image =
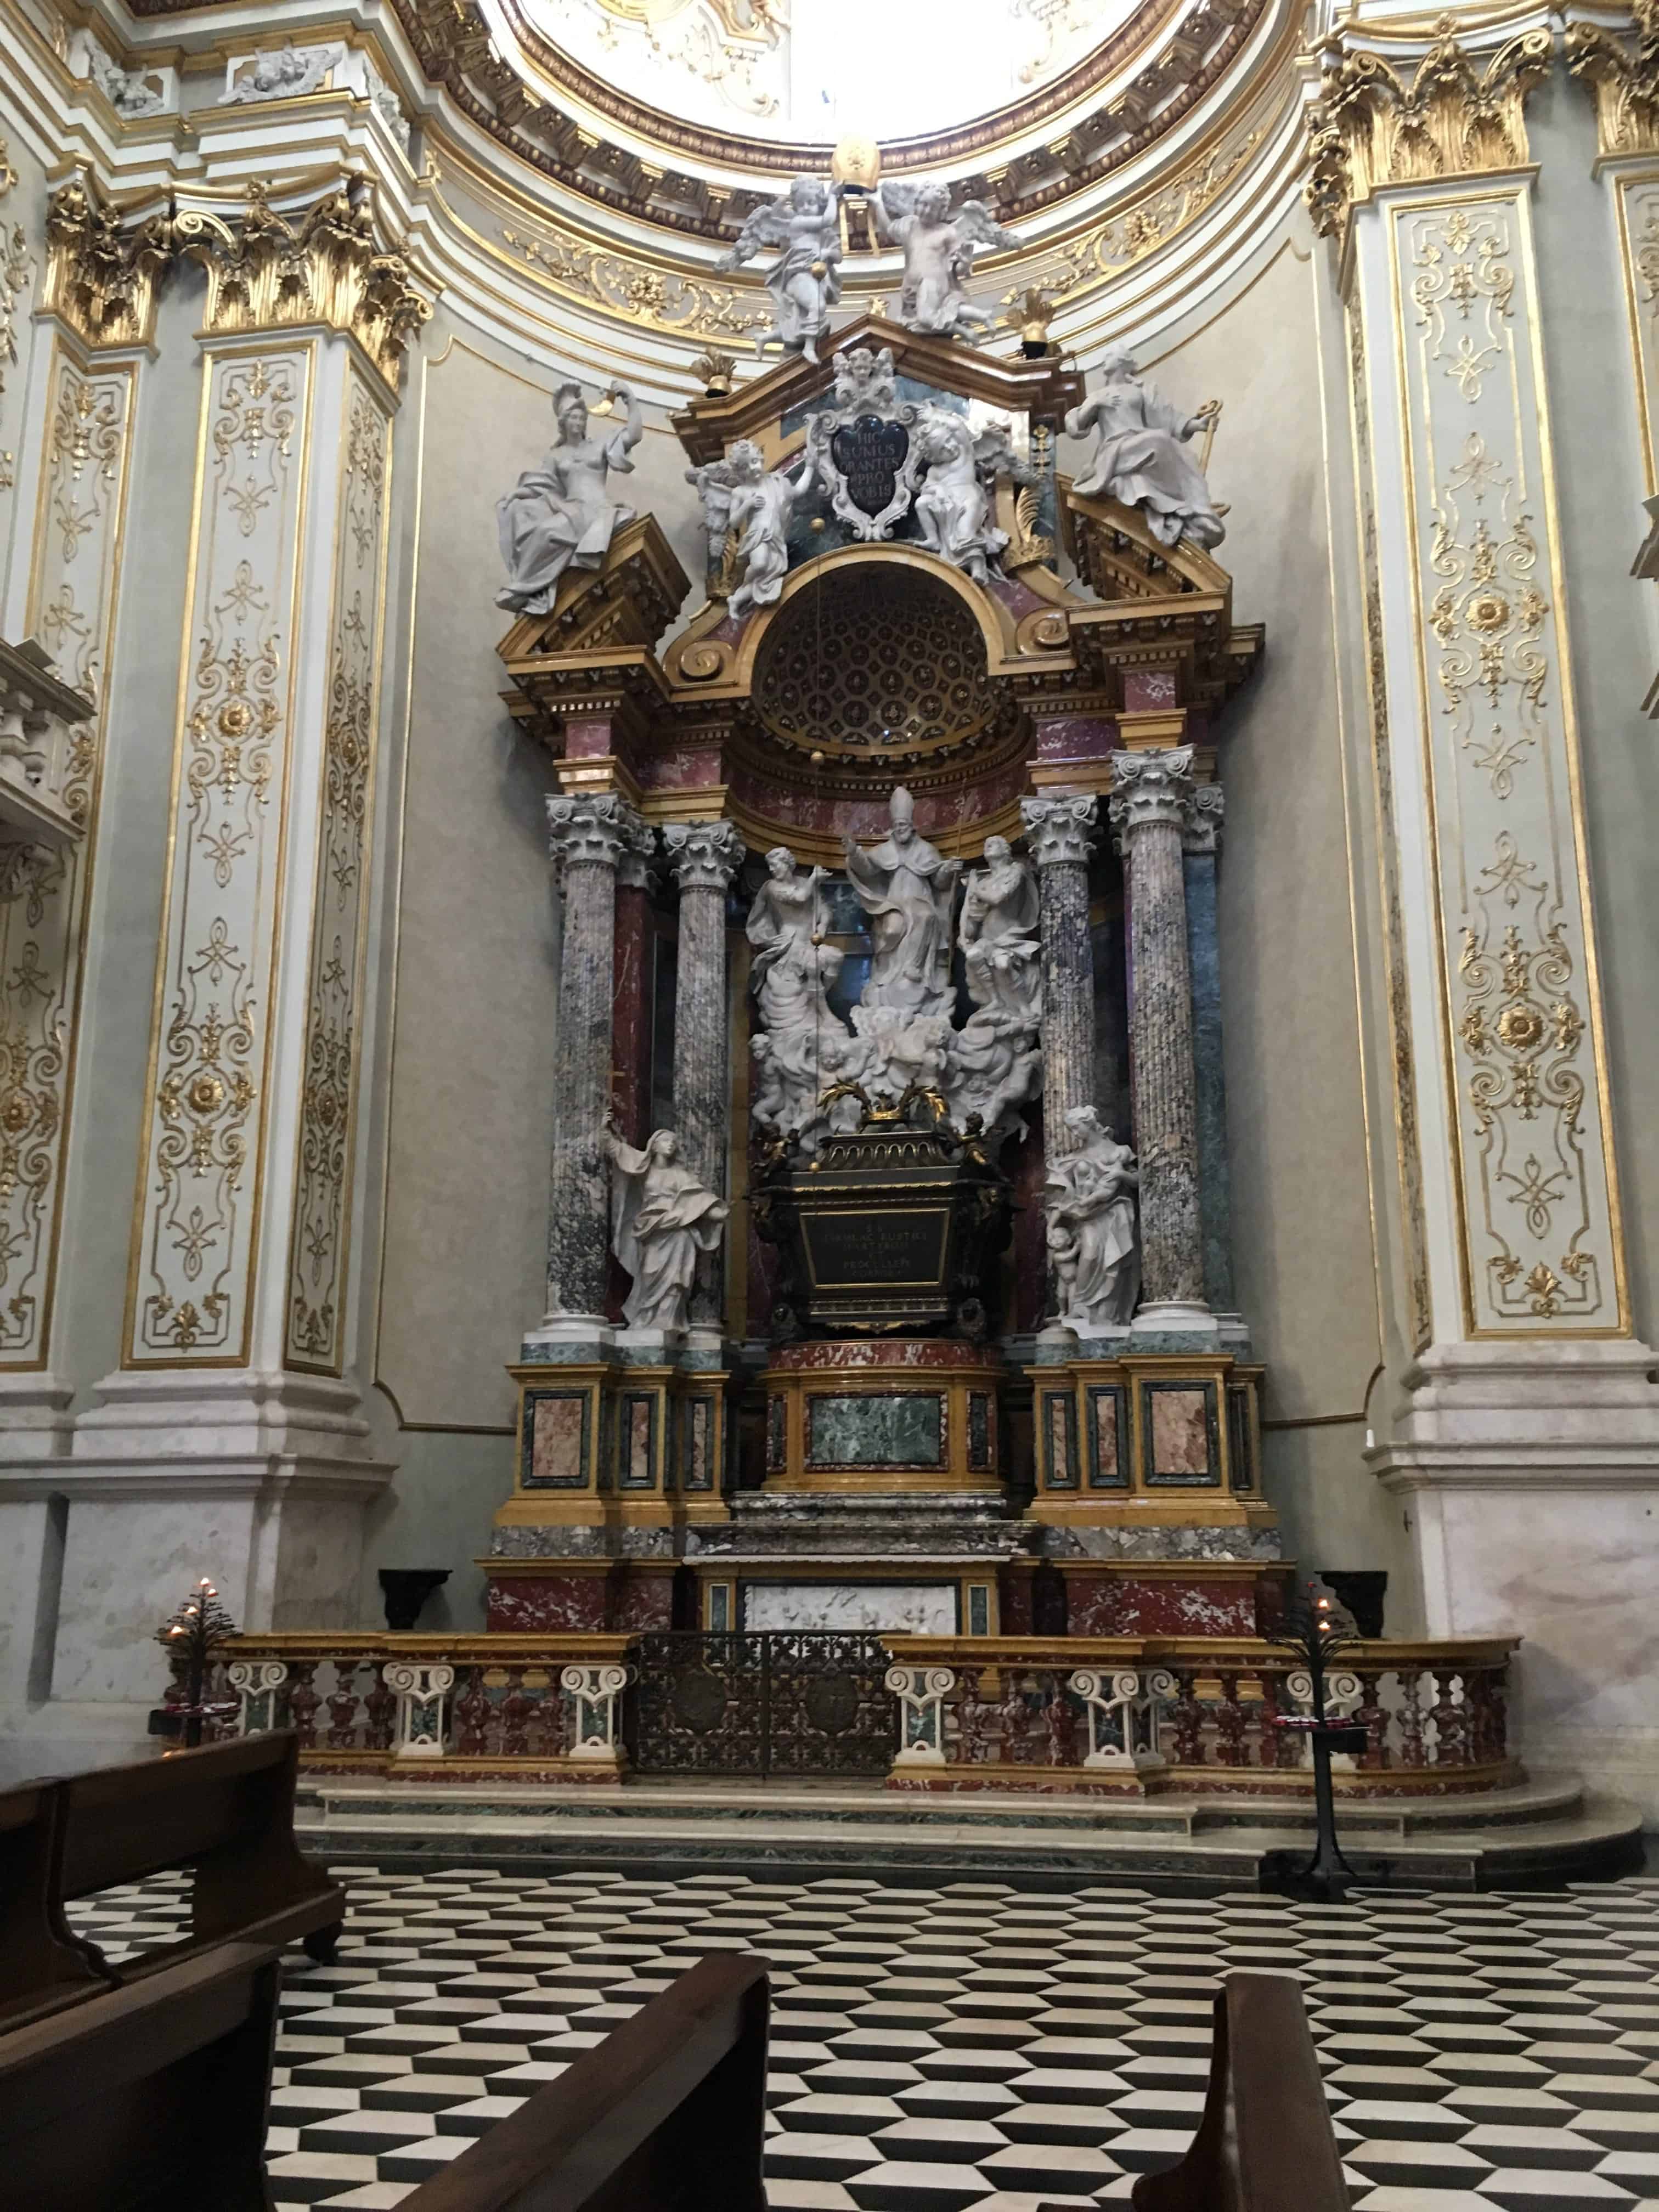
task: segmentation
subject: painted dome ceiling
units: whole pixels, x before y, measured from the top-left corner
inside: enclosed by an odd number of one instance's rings
[[[520,18],[578,66],[640,107],[744,137],[787,143],[831,143],[848,135],[888,142],[945,134],[1014,107],[1059,82],[1139,11],[1142,0],[518,0]]]

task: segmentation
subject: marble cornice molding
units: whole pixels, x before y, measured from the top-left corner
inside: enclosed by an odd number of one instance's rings
[[[1359,45],[1349,26],[1334,30],[1314,47],[1322,66],[1315,96],[1305,113],[1307,179],[1304,193],[1317,234],[1344,240],[1353,212],[1384,186],[1495,173],[1527,167],[1530,158],[1525,118],[1525,101],[1553,67],[1556,45],[1552,29],[1534,25],[1507,39],[1488,59],[1459,40],[1456,17],[1441,16],[1433,40],[1411,71],[1370,46]]]
[[[1599,24],[1581,21],[1569,21],[1565,33],[1565,48],[1568,71],[1592,93],[1595,106],[1598,158],[1659,154],[1659,0],[1632,0],[1630,14],[1631,36],[1623,38]]]

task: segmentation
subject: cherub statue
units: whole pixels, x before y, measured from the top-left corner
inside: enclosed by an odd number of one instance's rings
[[[1203,471],[1185,448],[1194,434],[1206,428],[1218,410],[1218,403],[1210,402],[1191,416],[1180,412],[1139,380],[1133,355],[1125,348],[1113,348],[1103,358],[1101,389],[1065,418],[1066,434],[1081,438],[1092,428],[1100,433],[1092,462],[1072,485],[1074,495],[1111,498],[1144,510],[1152,532],[1162,544],[1173,547],[1184,537],[1200,548],[1213,548],[1224,538],[1224,526],[1210,494]]]
[[[1042,1017],[1039,931],[1040,908],[1036,878],[1029,863],[1015,857],[1006,839],[993,836],[985,841],[983,867],[966,876],[958,933],[969,994],[977,1007],[1011,1011],[1033,1027]]]
[[[915,499],[914,510],[924,545],[982,584],[988,580],[988,566],[1007,544],[1009,536],[994,523],[993,505],[994,474],[989,485],[982,479],[980,444],[965,416],[934,404],[925,410],[915,431],[927,473]]]
[[[605,441],[588,437],[588,412],[580,384],[562,384],[553,397],[559,437],[538,469],[522,473],[514,489],[497,504],[500,544],[508,581],[496,595],[496,605],[517,613],[541,614],[550,611],[560,580],[568,567],[600,568],[617,529],[633,519],[633,509],[612,504],[607,498],[607,471],[632,472],[630,453],[644,434],[639,405],[626,385],[613,382],[607,396],[625,403],[625,425]]]
[[[811,474],[805,463],[798,463],[795,471],[766,471],[763,451],[750,440],[738,441],[727,457],[732,477],[727,523],[742,532],[737,553],[744,580],[730,595],[728,612],[739,618],[755,606],[775,604],[779,599],[788,565],[787,526],[794,505],[811,490]]]
[[[718,1250],[729,1212],[728,1203],[702,1184],[680,1159],[678,1138],[671,1131],[653,1131],[642,1151],[629,1146],[608,1127],[604,1143],[614,1171],[612,1197],[612,1249],[633,1281],[623,1310],[631,1328],[671,1330],[683,1328],[699,1254]]]
[[[899,319],[908,330],[953,336],[969,325],[981,333],[993,328],[995,316],[974,306],[966,291],[977,246],[1003,251],[1014,249],[1021,241],[995,222],[983,201],[971,199],[952,212],[949,186],[936,183],[909,185],[883,180],[874,198],[878,224],[884,239],[901,246],[904,263]]]
[[[1074,1108],[1066,1116],[1066,1126],[1078,1138],[1080,1148],[1049,1161],[1044,1198],[1048,1249],[1055,1272],[1060,1319],[1082,1333],[1126,1326],[1133,1316],[1139,1285],[1139,1258],[1136,1236],[1136,1199],[1139,1178],[1133,1152],[1101,1123],[1094,1106]]]
[[[774,302],[775,328],[756,337],[756,349],[761,356],[771,343],[817,362],[817,342],[827,332],[829,310],[840,298],[839,196],[837,187],[805,176],[794,178],[785,195],[751,211],[735,245],[715,265],[726,271],[737,270],[764,246],[782,248],[763,280]]]
[[[981,1006],[961,1030],[948,1032],[948,1062],[943,1080],[953,1123],[962,1129],[974,1115],[988,1138],[1000,1138],[1018,1124],[1017,1109],[1034,1097],[1042,1088],[1042,1059],[1033,1027],[1021,1013],[992,1006]]]

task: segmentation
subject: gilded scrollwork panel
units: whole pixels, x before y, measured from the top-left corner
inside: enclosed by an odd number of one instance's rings
[[[127,1364],[237,1364],[247,1357],[252,1280],[258,1243],[272,992],[283,872],[298,568],[307,470],[313,347],[308,343],[212,352],[206,358],[179,726],[176,737],[169,861],[129,1297]]]
[[[1561,623],[1557,529],[1546,403],[1536,331],[1536,285],[1524,185],[1518,182],[1389,205],[1418,632],[1417,659],[1444,946],[1447,1075],[1453,1103],[1466,1325],[1474,1334],[1620,1330],[1626,1325],[1617,1194],[1606,1102],[1567,644]]]
[[[304,1077],[289,1253],[283,1358],[289,1367],[338,1374],[343,1361],[343,1301],[351,1215],[352,1145],[361,1036],[370,833],[390,460],[390,421],[364,380],[354,373],[348,378],[331,605],[321,807],[307,981]]]
[[[33,273],[33,264],[27,250],[27,240],[21,225],[0,215],[0,495],[14,490],[15,481],[15,447],[8,442],[9,415],[7,401],[8,372],[18,366],[20,356],[18,329],[27,291]],[[0,201],[3,201],[17,185],[17,173],[9,161],[6,142],[0,138]]]
[[[99,714],[76,728],[63,796],[83,835],[75,845],[14,847],[0,878],[0,1368],[40,1368],[49,1354],[64,1157],[76,1060],[88,907],[96,833],[110,661],[125,524],[135,377],[131,363],[84,368],[58,343],[50,367],[51,405],[39,488],[38,525],[27,602],[27,632],[46,646],[64,678],[99,702]]]

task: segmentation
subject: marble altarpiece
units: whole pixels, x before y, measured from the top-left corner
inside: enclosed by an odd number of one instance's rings
[[[947,336],[868,318],[675,417],[708,544],[701,605],[655,518],[589,503],[534,532],[535,471],[502,501],[507,706],[556,760],[550,842],[563,908],[546,1313],[520,1346],[518,1475],[484,1559],[493,1628],[902,1626],[950,1632],[1251,1631],[1283,1586],[1274,1515],[1259,1491],[1257,1381],[1231,1289],[1215,908],[1226,702],[1261,651],[1261,632],[1237,625],[1195,436],[1210,421],[1149,393],[1126,358],[1100,396],[1054,356],[1005,360]],[[1000,1225],[966,1277],[931,1294],[921,1177]],[[845,1217],[834,1266],[889,1279],[887,1303],[826,1300],[824,1246],[788,1244],[806,1196],[816,1220]],[[1101,434],[1082,491],[1055,473],[1055,439],[1066,422]],[[518,541],[573,547],[556,576],[513,589]],[[905,1194],[879,1226],[856,1211],[883,1179]],[[625,430],[592,450],[625,469]],[[673,964],[653,988],[645,951]]]

